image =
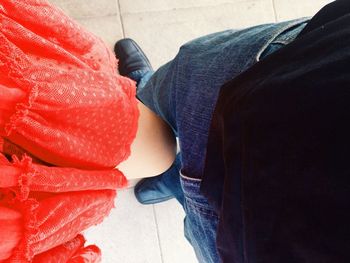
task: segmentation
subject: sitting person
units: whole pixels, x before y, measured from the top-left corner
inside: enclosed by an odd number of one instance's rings
[[[194,248],[199,262],[348,262],[350,258],[347,254],[349,230],[346,223],[350,218],[348,200],[350,192],[347,167],[349,142],[347,138],[349,133],[346,121],[350,116],[347,87],[349,83],[350,4],[344,0],[328,5],[312,18],[258,26],[240,31],[230,30],[205,36],[185,44],[174,59],[154,72],[139,46],[131,38],[118,41],[115,46],[115,53],[120,60],[119,69],[122,75],[130,77],[138,83],[137,98],[164,120],[171,128],[179,140],[180,150],[172,167],[160,176],[142,180],[135,189],[136,196],[141,203],[156,203],[176,196],[185,209],[185,235]]]
[[[100,39],[82,28],[58,9],[43,0],[5,0],[0,2],[0,201],[0,262],[101,262],[101,254],[97,246],[84,246],[85,239],[80,233],[86,229],[101,222],[114,206],[116,189],[127,186],[127,180],[136,176],[147,176],[165,171],[175,159],[176,142],[165,122],[135,98],[135,82],[116,73],[117,62],[113,54]],[[116,168],[122,161],[124,168]]]

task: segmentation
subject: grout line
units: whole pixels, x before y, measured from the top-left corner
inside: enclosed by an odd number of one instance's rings
[[[125,31],[122,15],[121,8],[119,0],[115,0],[117,1],[117,4],[119,13],[119,17],[122,29],[123,37],[123,38],[127,37],[125,35]]]
[[[155,206],[156,205],[152,204],[153,212],[155,220],[157,235],[159,250],[160,250],[161,262],[164,263],[164,259],[163,254],[161,243],[159,231],[159,229],[157,217],[155,209]]]
[[[217,4],[218,3],[212,4],[202,5],[198,5],[183,7],[180,6],[176,7],[160,9],[150,9],[135,11],[127,11],[122,14],[128,15],[131,15],[149,13],[156,13],[165,12],[180,11],[193,9],[204,8],[213,8],[217,7],[230,5],[234,4],[251,3],[249,2],[253,3],[257,1],[258,0],[239,0],[233,3],[231,2],[233,1],[229,1]]]
[[[275,22],[278,22],[277,15],[276,7],[275,2],[275,0],[271,0],[274,13],[274,16]]]
[[[79,20],[77,21],[82,20],[97,19],[112,17],[118,16],[118,15],[116,12],[115,14],[111,14],[98,16],[83,16],[79,17],[69,16],[70,17],[74,19],[75,20]]]

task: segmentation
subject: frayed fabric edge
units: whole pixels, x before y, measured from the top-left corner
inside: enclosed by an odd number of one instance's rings
[[[30,263],[34,255],[30,248],[30,243],[31,237],[37,233],[39,229],[37,225],[37,209],[39,206],[39,202],[33,198],[29,198],[31,178],[36,174],[32,166],[32,160],[29,156],[24,156],[20,161],[16,156],[12,156],[14,166],[21,169],[22,171],[18,182],[19,188],[15,191],[16,195],[15,199],[13,200],[13,204],[21,211],[23,215],[24,229],[24,234],[20,242],[15,249],[10,259],[5,262],[11,263],[15,263],[19,262],[24,263]]]
[[[20,102],[16,105],[14,114],[11,116],[9,121],[5,126],[5,130],[6,136],[10,136],[10,135],[14,129],[15,131],[20,121],[24,119],[28,114],[30,109],[31,109],[34,102],[38,96],[39,90],[37,85],[34,85],[30,91],[26,102]],[[1,147],[1,143],[0,141],[0,145]]]

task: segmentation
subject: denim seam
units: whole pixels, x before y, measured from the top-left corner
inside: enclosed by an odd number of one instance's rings
[[[195,183],[202,182],[202,179],[196,178],[192,178],[184,175],[181,171],[180,169],[180,176],[186,180],[191,181],[188,183],[193,183],[191,184]]]
[[[302,18],[300,19],[299,19],[290,24],[287,24],[287,25],[283,27],[278,29],[266,42],[261,48],[258,52],[255,59],[257,63],[258,61],[259,63],[261,56],[268,46],[275,41],[278,36],[287,30],[292,28],[293,27],[299,25],[297,24],[301,24],[309,19],[310,18]]]
[[[157,114],[160,117],[165,121],[166,121],[169,126],[169,128],[170,126],[175,134],[177,134],[176,133],[172,125],[171,125],[166,117],[162,111],[158,100],[157,95],[160,94],[159,90],[155,91],[153,91],[153,97],[152,95],[153,103],[154,107]],[[177,72],[179,70],[176,70],[178,66],[178,61],[177,57],[175,57],[172,62],[174,63],[174,67],[173,72]],[[176,81],[173,85],[176,87],[177,87],[177,79],[179,78],[175,78],[175,82]],[[159,86],[158,89],[159,89],[161,85],[157,85]],[[174,108],[176,108],[176,105],[174,105]],[[176,122],[175,125],[177,126]]]
[[[286,45],[290,43],[290,38],[282,40],[276,40],[270,43],[271,44],[279,44]]]
[[[282,35],[277,37],[272,43],[275,44],[282,44],[286,45],[290,43],[292,41],[299,35],[306,25],[307,24],[307,20],[299,25],[297,25],[295,29],[289,29],[294,33],[290,34],[290,32],[287,32],[287,37],[286,35],[282,33]],[[301,27],[304,23],[305,24],[303,28],[300,29],[300,25]],[[298,32],[296,33],[293,31],[298,30]]]
[[[210,216],[210,217],[218,220],[219,218],[215,211],[212,210],[208,208],[203,205],[197,204],[199,203],[194,204],[193,201],[193,199],[186,197],[185,196],[187,206],[190,207],[197,212],[206,216]]]

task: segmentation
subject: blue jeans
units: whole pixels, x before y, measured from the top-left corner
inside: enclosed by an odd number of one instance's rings
[[[193,247],[199,262],[215,263],[220,262],[215,243],[217,225],[219,218],[214,206],[207,201],[200,191],[201,177],[203,172],[206,150],[206,144],[211,118],[220,88],[224,83],[235,77],[265,57],[292,41],[306,25],[308,19],[302,19],[273,24],[262,25],[242,30],[229,30],[205,36],[194,40],[182,46],[174,59],[160,68],[155,72],[136,72],[132,77],[138,81],[137,98],[167,122],[179,139],[181,154],[177,172],[172,171],[172,176],[181,174],[180,182],[173,185],[174,191],[181,191],[184,195],[182,203],[186,214],[185,221],[185,235]]]

